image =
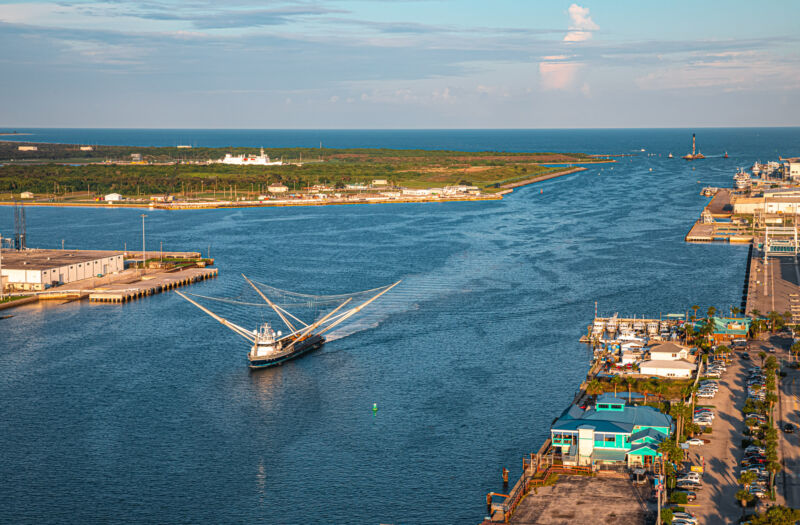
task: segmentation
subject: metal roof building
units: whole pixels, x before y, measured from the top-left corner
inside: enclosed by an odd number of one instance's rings
[[[40,291],[52,286],[120,271],[124,270],[124,258],[122,252],[110,251],[66,250],[47,250],[31,249],[18,251],[6,249],[2,251],[2,267],[0,274],[6,289]]]

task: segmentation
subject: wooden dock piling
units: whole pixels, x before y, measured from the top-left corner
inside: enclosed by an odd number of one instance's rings
[[[135,283],[127,284],[112,285],[104,289],[97,289],[89,295],[90,302],[123,303],[146,296],[152,295],[218,276],[218,268],[189,268],[176,273],[164,272]]]

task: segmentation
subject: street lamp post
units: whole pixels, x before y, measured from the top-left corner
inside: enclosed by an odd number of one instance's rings
[[[142,272],[144,272],[146,265],[146,254],[145,231],[145,219],[147,216],[146,214],[142,214],[142,254],[143,258],[142,267]]]

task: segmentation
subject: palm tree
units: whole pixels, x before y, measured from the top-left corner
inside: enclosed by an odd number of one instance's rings
[[[762,317],[760,316],[762,315],[761,313],[758,309],[752,309],[750,313],[751,317],[756,318]]]
[[[770,473],[770,488],[773,488],[775,483],[775,477],[778,472],[782,469],[781,464],[777,461],[769,461],[765,469]]]
[[[600,394],[603,393],[604,389],[602,384],[598,379],[593,379],[586,385],[586,393],[595,397]]]
[[[614,392],[615,398],[617,393],[617,388],[623,381],[622,377],[618,375],[615,375],[611,380],[611,382],[614,386]]]
[[[732,307],[731,310],[731,315],[734,317],[743,311],[742,310],[742,309],[738,307]]]
[[[691,308],[693,311],[692,321],[696,320],[697,316],[697,311],[698,311],[700,307],[697,305],[693,305]]]
[[[636,379],[630,376],[626,376],[625,378],[625,382],[627,386],[628,390],[628,401],[629,405],[631,403],[631,399],[632,391],[631,389],[634,384],[636,384]]]
[[[712,306],[710,306],[707,311],[707,319],[710,321],[714,316],[716,312],[716,308]]]
[[[654,382],[650,380],[644,380],[639,382],[639,387],[640,391],[644,394],[644,404],[647,405],[647,400],[648,392],[653,392],[656,386]]]
[[[758,355],[761,360],[762,367],[763,369],[764,363],[764,362],[767,356],[766,352],[762,350],[763,351],[760,351]]]
[[[771,330],[773,333],[776,329],[777,324],[781,319],[782,321],[782,316],[778,312],[773,310],[768,313],[767,316],[771,324]]]
[[[677,403],[673,403],[669,411],[669,415],[676,420],[676,440],[679,440],[683,433],[682,430],[682,420],[687,408],[688,408],[683,401]]]
[[[692,339],[693,337],[695,332],[693,326],[687,324],[684,330],[684,342],[688,344],[691,337]]]
[[[754,496],[746,489],[741,489],[735,493],[736,499],[740,501],[743,508],[745,508],[749,502],[753,500]]]
[[[794,358],[797,360],[800,353],[800,341],[793,343],[790,350]]]

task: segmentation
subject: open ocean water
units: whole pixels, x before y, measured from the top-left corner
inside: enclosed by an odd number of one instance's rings
[[[147,210],[148,250],[210,250],[220,269],[220,277],[185,289],[203,295],[236,295],[242,288],[240,273],[281,288],[311,293],[341,293],[380,286],[402,278],[404,283],[377,301],[359,322],[338,333],[321,350],[277,368],[254,372],[247,370],[247,343],[171,292],[122,305],[77,304],[21,307],[0,323],[0,521],[19,523],[145,522],[150,523],[478,523],[485,514],[485,493],[502,490],[501,467],[509,467],[513,480],[520,474],[521,457],[541,446],[551,422],[568,404],[589,367],[591,354],[577,341],[591,321],[597,300],[600,312],[656,316],[685,310],[693,303],[725,310],[740,303],[747,247],[685,244],[683,239],[707,200],[698,194],[703,185],[730,185],[737,167],[800,153],[800,129],[777,129],[700,129],[697,140],[708,159],[689,163],[677,158],[691,147],[691,130],[359,131],[35,130],[23,140],[104,144],[300,146],[367,147],[526,151],[638,152],[637,156],[522,188],[498,202],[369,205],[186,211]],[[141,246],[141,209],[27,209],[29,246],[116,249]],[[12,208],[0,207],[0,233],[13,232]]]

